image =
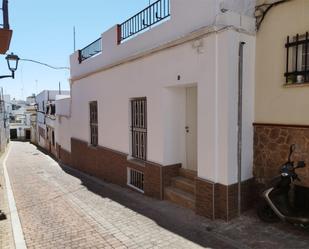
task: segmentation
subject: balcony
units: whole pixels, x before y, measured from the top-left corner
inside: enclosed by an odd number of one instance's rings
[[[179,41],[185,37],[203,32],[207,32],[224,27],[231,27],[231,26],[251,32],[255,32],[255,23],[253,18],[233,11],[221,12],[218,6],[218,1],[213,1],[197,0],[193,1],[183,0],[158,0],[122,23],[114,25],[109,29],[102,33],[101,37],[84,48],[75,52],[70,57],[70,74],[73,81],[85,77],[91,73],[123,63],[129,59],[131,60],[141,55]]]
[[[101,42],[102,44],[101,38],[100,38],[88,45],[84,48],[80,50],[79,51],[79,57],[78,59],[80,64],[83,61],[96,55],[102,51],[102,49]]]
[[[8,8],[8,2],[7,0],[3,0],[2,5],[1,11],[2,15],[2,23],[0,23],[0,54],[5,54],[9,48],[12,35],[12,29],[11,31],[9,27]]]
[[[148,28],[150,28],[156,24],[163,21],[170,16],[170,0],[158,0],[146,8],[127,20],[118,26],[118,44],[133,36],[143,31]]]
[[[117,26],[117,43],[119,44],[145,30],[148,29],[169,17],[170,15],[170,0],[158,0],[141,11],[121,24]],[[78,58],[80,64],[85,60],[94,56],[101,52],[102,52],[102,40],[103,39],[99,38],[79,51],[79,56]]]

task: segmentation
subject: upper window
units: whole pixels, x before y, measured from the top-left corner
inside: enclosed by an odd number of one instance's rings
[[[91,145],[96,146],[98,145],[98,122],[97,101],[92,101],[89,106],[90,106],[90,140]]]
[[[287,50],[286,65],[286,71],[285,75],[286,79],[286,84],[309,83],[309,43],[308,32],[305,33],[307,34],[301,35],[298,34],[291,39],[288,35],[287,42],[285,46]]]

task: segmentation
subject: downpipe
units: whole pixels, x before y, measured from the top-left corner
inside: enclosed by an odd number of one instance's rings
[[[242,120],[243,112],[242,114],[243,93],[243,53],[245,42],[240,42],[239,45],[239,51],[238,72],[238,121],[237,142],[237,160],[238,176],[237,174],[238,182],[238,216],[242,215],[241,214],[241,192],[242,172],[242,167],[241,169],[242,163]]]

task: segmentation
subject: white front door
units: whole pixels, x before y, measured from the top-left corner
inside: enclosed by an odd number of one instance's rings
[[[197,87],[188,87],[190,88],[186,88],[186,124],[185,128],[186,136],[186,169],[197,171]]]

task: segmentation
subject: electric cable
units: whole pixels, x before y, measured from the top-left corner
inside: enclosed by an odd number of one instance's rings
[[[58,67],[50,65],[49,64],[38,61],[37,60],[29,59],[20,58],[19,60],[22,61],[32,62],[38,64],[49,67],[50,68],[57,70],[68,70],[71,68],[67,67]]]

